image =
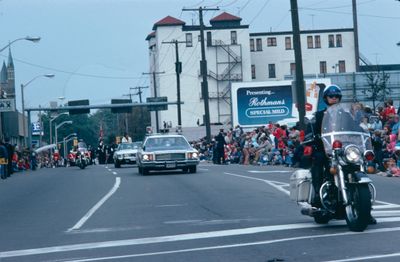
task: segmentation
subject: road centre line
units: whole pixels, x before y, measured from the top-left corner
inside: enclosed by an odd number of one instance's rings
[[[246,172],[253,173],[292,173],[295,171],[291,171],[275,170],[277,171],[269,170],[251,170]]]
[[[112,189],[94,206],[72,227],[65,232],[71,232],[71,231],[80,229],[86,222],[102,205],[116,192],[120,185],[121,181],[120,177],[116,177],[116,180],[114,185]]]
[[[151,238],[124,240],[82,244],[59,246],[42,248],[0,252],[0,258],[5,258],[35,255],[50,253],[84,250],[91,249],[115,247],[145,244],[186,240],[194,240],[189,236],[201,234],[208,234],[206,233],[198,233],[194,234],[186,234],[174,236],[168,236]],[[312,239],[332,237],[357,235],[366,234],[394,232],[395,231],[400,231],[400,227],[396,227],[392,228],[387,228],[373,229],[362,232],[350,232],[350,231],[338,233],[315,235],[311,235],[288,238],[243,243],[215,246],[167,251],[159,252],[135,254],[122,256],[104,257],[76,260],[78,259],[71,260],[77,262],[82,262],[106,260],[122,258],[152,256],[158,255],[191,252],[220,249],[242,247],[248,246],[265,245],[293,241],[297,241],[307,239]],[[313,227],[320,227],[322,226],[313,224]],[[205,236],[193,239],[207,238]],[[233,230],[224,230],[228,232]]]
[[[267,180],[258,178],[245,176],[231,173],[224,172],[224,174],[225,174],[238,177],[254,180],[261,181],[265,183],[286,194],[286,195],[290,195],[290,191],[283,188],[285,185],[287,188],[288,184],[287,183],[283,183],[283,182]]]

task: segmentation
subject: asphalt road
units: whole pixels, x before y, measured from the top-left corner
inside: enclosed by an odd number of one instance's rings
[[[302,216],[296,204],[288,198],[289,178],[294,169],[275,166],[260,167],[256,166],[224,165],[217,166],[201,163],[196,174],[183,174],[179,172],[163,172],[141,177],[134,166],[127,166],[117,169],[112,165],[89,166],[85,171],[76,167],[47,169],[18,173],[0,183],[0,261],[190,261],[387,261],[400,261],[400,228],[398,224],[400,220],[400,179],[376,176],[371,176],[379,193],[373,213],[379,222],[361,233],[349,232],[344,221],[332,221],[327,225],[316,225],[310,217]]]

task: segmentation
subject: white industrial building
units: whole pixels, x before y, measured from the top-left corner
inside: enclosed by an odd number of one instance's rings
[[[282,80],[294,73],[294,53],[291,32],[249,33],[249,25],[241,25],[241,18],[225,12],[209,20],[210,25],[205,27],[205,50],[207,63],[210,117],[210,122],[230,125],[231,118],[230,83],[234,81],[250,82],[255,81]],[[169,101],[177,101],[177,80],[175,70],[176,54],[175,45],[164,43],[176,40],[180,42],[178,46],[179,59],[182,64],[182,72],[180,76],[180,89],[182,105],[182,127],[195,127],[198,123],[203,124],[204,104],[201,93],[201,86],[202,78],[200,74],[201,47],[199,26],[187,25],[184,21],[168,16],[153,24],[153,31],[146,38],[149,44],[149,56],[151,79],[151,96],[167,96]],[[339,72],[355,72],[355,59],[353,29],[335,29],[333,30],[322,30],[302,31],[301,36],[303,60],[303,70],[305,75],[309,74]],[[164,121],[174,127],[178,124],[177,106],[169,104],[168,111],[158,111],[159,128],[163,127]],[[154,111],[152,117],[152,126],[156,127],[156,119]]]
[[[303,69],[304,75],[337,73],[356,72],[355,58],[354,37],[353,29],[333,29],[331,30],[317,30],[301,31],[301,40]],[[280,80],[285,79],[295,74],[295,62],[293,44],[293,37],[291,32],[269,32],[265,33],[250,33],[250,46],[252,70],[252,80],[257,81]]]

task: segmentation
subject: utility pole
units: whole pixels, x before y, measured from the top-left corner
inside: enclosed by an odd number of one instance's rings
[[[359,47],[358,36],[358,32],[357,13],[357,7],[356,0],[352,0],[352,4],[353,20],[354,39],[355,58],[356,73],[357,72],[359,72],[359,67],[360,65],[359,60],[360,62],[359,55]]]
[[[202,94],[204,101],[204,106],[205,116],[204,118],[206,130],[206,138],[207,142],[211,142],[211,131],[210,124],[209,101],[208,87],[207,72],[207,62],[205,54],[204,32],[203,11],[217,11],[220,9],[218,8],[204,8],[200,7],[196,9],[182,9],[182,11],[198,11],[199,13],[200,31],[201,51],[201,55],[202,59],[200,62],[200,69],[202,77],[202,81],[203,80],[201,84],[202,88]]]
[[[300,127],[305,130],[305,90],[302,63],[301,43],[300,38],[300,30],[298,12],[297,0],[290,0],[291,6],[291,14],[292,20],[293,42],[295,57],[296,70],[295,71],[295,80],[294,82],[296,98],[297,107],[299,114]]]
[[[186,41],[182,41],[174,40],[172,41],[163,41],[162,44],[174,44],[175,46],[176,61],[175,66],[176,75],[177,83],[177,106],[178,126],[182,126],[181,111],[181,104],[180,85],[180,75],[182,71],[182,64],[179,60],[179,53],[178,44],[181,43],[186,43]]]
[[[136,87],[130,87],[131,90],[137,90],[139,91],[135,94],[133,95],[139,95],[139,102],[142,103],[142,93],[143,93],[142,89],[149,88],[149,86],[138,86]]]
[[[143,93],[142,89],[149,88],[149,86],[138,86],[134,87],[130,87],[130,90],[138,90],[138,92],[133,95],[138,95],[139,97],[139,102],[142,103],[142,93]],[[140,117],[140,121],[143,125],[144,121],[144,118],[143,107],[140,107],[140,111],[141,113]]]
[[[166,72],[164,71],[160,72],[152,71],[154,72],[147,73],[143,73],[143,75],[148,75],[152,74],[153,76],[153,80],[154,96],[155,98],[158,97],[157,94],[156,75],[159,74],[163,74]],[[159,123],[158,110],[155,111],[156,121],[156,132],[159,133]],[[155,68],[155,63],[154,66]]]

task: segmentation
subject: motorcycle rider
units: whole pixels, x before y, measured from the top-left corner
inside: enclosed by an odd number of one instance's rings
[[[316,112],[315,115],[315,120],[312,124],[307,127],[307,134],[314,134],[315,140],[314,145],[314,149],[312,155],[313,161],[311,169],[312,178],[312,182],[315,194],[314,198],[312,202],[312,206],[316,208],[322,208],[321,200],[319,194],[319,190],[323,183],[329,169],[329,161],[325,153],[325,152],[322,140],[320,139],[322,126],[322,122],[325,112],[327,108]],[[328,107],[337,104],[341,102],[342,96],[341,88],[336,85],[329,85],[324,89],[323,94],[323,100]],[[376,220],[371,215],[369,224],[376,224]]]

